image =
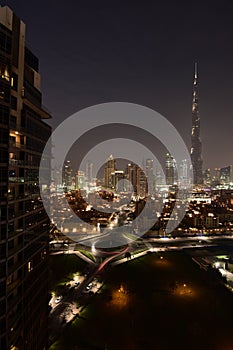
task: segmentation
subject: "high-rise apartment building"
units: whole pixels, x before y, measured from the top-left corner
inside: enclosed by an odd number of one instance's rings
[[[154,171],[153,160],[151,159],[146,159],[145,170],[145,174],[147,179],[148,193],[150,195],[154,194],[155,190],[155,178]]]
[[[63,185],[64,191],[66,192],[72,189],[72,168],[70,160],[66,160],[63,167],[63,175],[62,173]]]
[[[203,168],[202,170],[203,165],[202,156],[202,145],[200,137],[200,119],[198,101],[198,81],[197,64],[195,64],[195,70],[193,88],[192,112],[192,121],[191,144],[191,156],[193,171],[193,179],[194,185],[199,185],[203,184]]]
[[[189,181],[190,177],[190,169],[188,165],[187,159],[186,159],[182,160],[182,161],[180,165],[180,179],[179,179],[183,186],[187,186],[189,184],[190,180]]]
[[[50,223],[43,206],[39,190],[38,178],[40,160],[42,152],[51,132],[50,128],[43,120],[50,118],[50,114],[43,108],[40,86],[39,60],[25,44],[25,24],[7,7],[0,7],[0,209],[0,350],[8,349],[39,350],[46,349],[47,335],[48,287],[47,269],[48,263],[48,232]]]
[[[232,167],[231,165],[229,166],[225,166],[227,167],[220,168],[220,184],[225,185],[229,185],[232,181]]]
[[[89,161],[87,161],[86,166],[86,180],[88,184],[88,185],[93,182],[93,163]]]
[[[106,188],[111,188],[113,187],[112,178],[112,173],[114,173],[116,169],[116,161],[111,154],[107,161],[105,165],[104,172],[104,183]]]
[[[173,186],[177,180],[177,171],[175,159],[173,157],[170,153],[167,153],[166,156],[166,184],[169,186]]]
[[[206,169],[204,172],[204,180],[203,178],[204,183],[206,186],[210,186],[212,184],[212,180],[211,173],[210,169]]]
[[[85,177],[85,173],[82,171],[80,170],[76,172],[75,177],[75,189],[78,190],[84,190],[86,186]]]
[[[127,189],[124,182],[125,176],[124,171],[120,170],[116,170],[111,174],[112,180],[111,180],[113,188],[120,192],[128,190]]]
[[[127,166],[125,173],[126,173],[126,177],[129,182],[129,186],[128,190],[132,190],[130,189],[133,188],[133,191],[136,196],[137,194],[138,179],[137,174],[138,174],[137,170],[138,166],[137,165],[133,163],[129,163]]]
[[[216,185],[220,184],[220,168],[215,168],[214,171],[213,183]]]
[[[144,198],[147,196],[148,192],[147,180],[144,172],[143,169],[136,164],[132,163],[129,163],[127,166],[126,171],[125,170],[127,180],[129,181],[131,185],[130,187],[133,188],[134,195]]]

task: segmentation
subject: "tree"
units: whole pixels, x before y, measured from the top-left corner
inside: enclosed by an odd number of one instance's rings
[[[131,259],[131,253],[130,252],[126,252],[125,254],[125,258],[127,258],[127,260]]]

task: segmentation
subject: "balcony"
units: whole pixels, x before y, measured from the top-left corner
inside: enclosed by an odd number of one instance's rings
[[[51,117],[51,115],[49,111],[43,106],[39,107],[32,103],[25,95],[25,91],[26,90],[22,91],[22,96],[24,100],[24,104],[28,107],[33,110],[43,119],[50,119]]]
[[[10,249],[8,249],[8,257],[14,256],[16,253],[20,252],[23,248],[24,246],[22,241],[21,243],[14,244],[16,245],[12,248]]]
[[[5,196],[1,197],[0,198],[0,202],[6,202],[7,201],[7,197]]]
[[[21,200],[29,198],[29,195],[21,194],[17,195],[13,194],[8,194],[8,201],[12,201]]]
[[[7,286],[7,293],[9,294],[14,288],[18,287],[21,283],[20,279],[18,277],[17,279]]]
[[[25,211],[23,210],[18,210],[17,212],[11,213],[8,214],[8,219],[10,220],[16,218],[17,218],[24,215],[25,213]]]
[[[19,229],[13,230],[15,229],[8,231],[8,238],[16,237],[20,235],[22,235],[23,229],[17,228]]]
[[[20,143],[21,142],[16,142],[10,141],[9,145],[11,149],[12,148],[25,149],[26,146],[25,145]]]
[[[12,265],[13,266],[8,267],[8,275],[9,275],[18,270],[19,268],[23,267],[23,262],[21,261],[17,261],[17,262]]]
[[[25,162],[26,161],[21,160],[9,159],[9,165],[15,166],[26,165]]]
[[[37,169],[40,165],[40,164],[39,160],[38,162],[34,161],[35,162],[29,161],[19,160],[13,159],[9,159],[9,165],[14,166],[22,166],[33,167],[37,167]]]
[[[39,191],[36,193],[30,193],[30,194],[28,193],[16,195],[14,194],[8,194],[8,200],[9,202],[13,201],[24,200],[35,200],[39,198],[37,197],[40,197]],[[6,199],[5,200],[6,202]]]
[[[21,302],[21,298],[22,298],[18,292],[16,295],[17,296],[15,296],[10,299],[8,299],[7,304],[8,309],[10,310],[14,307],[15,307],[16,304]]]

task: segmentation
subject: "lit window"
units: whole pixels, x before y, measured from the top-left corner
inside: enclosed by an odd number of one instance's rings
[[[30,260],[28,263],[28,272],[31,272],[33,270],[32,263]]]

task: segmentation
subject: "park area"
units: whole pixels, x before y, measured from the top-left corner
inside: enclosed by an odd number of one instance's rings
[[[100,292],[90,298],[89,303],[75,320],[66,327],[58,340],[51,348],[55,350],[68,349],[109,350],[150,350],[190,349],[233,350],[233,319],[232,315],[233,305],[233,295],[209,273],[199,268],[187,254],[180,252],[168,252],[163,254],[151,253],[123,264],[113,267],[109,267],[105,277],[105,284]]]
[[[67,254],[60,254],[58,255],[51,255],[49,259],[49,284],[50,290],[51,292],[56,290],[61,286],[70,281],[75,273],[82,272],[84,271],[87,265],[86,263],[74,254],[69,255]]]

